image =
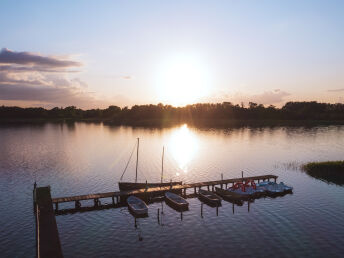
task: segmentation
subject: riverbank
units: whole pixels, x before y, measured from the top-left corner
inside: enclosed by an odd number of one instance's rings
[[[253,127],[264,127],[287,126],[303,126],[310,127],[315,126],[344,125],[344,121],[316,120],[263,120],[255,119],[257,120],[249,119],[246,120],[242,119],[232,119],[224,120],[226,119],[196,120],[167,120],[153,119],[131,120],[126,120],[116,121],[109,119],[94,118],[86,119],[79,119],[67,118],[65,119],[60,118],[56,119],[0,119],[0,125],[11,124],[34,124],[57,123],[64,123],[71,124],[76,122],[95,123],[103,123],[112,126],[131,126],[136,127],[159,128],[165,128],[177,126],[184,124],[186,124],[191,127],[202,128],[206,127],[209,128],[217,128],[240,127],[248,126]]]
[[[344,185],[344,161],[328,161],[324,162],[311,162],[306,164],[302,166],[302,168],[305,172],[311,176],[316,178],[322,180],[339,185]]]

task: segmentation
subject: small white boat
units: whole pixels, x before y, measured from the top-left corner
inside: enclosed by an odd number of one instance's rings
[[[144,201],[134,196],[129,196],[127,199],[128,208],[136,215],[147,215],[148,213],[148,207]]]
[[[176,208],[181,209],[188,209],[189,204],[185,199],[178,195],[174,193],[170,192],[166,192],[165,194],[165,198],[166,202]]]

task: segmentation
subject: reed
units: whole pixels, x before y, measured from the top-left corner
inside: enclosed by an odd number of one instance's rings
[[[325,162],[311,162],[306,164],[302,166],[302,169],[308,174],[313,177],[332,183],[339,185],[344,185],[344,161],[327,161]]]

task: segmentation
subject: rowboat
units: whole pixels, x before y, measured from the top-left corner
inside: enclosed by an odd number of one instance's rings
[[[198,194],[199,199],[205,202],[206,203],[217,206],[221,205],[221,197],[220,197],[214,193],[213,192],[200,189],[199,192],[199,196]]]
[[[149,214],[148,213],[148,207],[144,201],[134,196],[130,196],[127,198],[127,202],[129,210],[135,215],[141,216]]]
[[[166,192],[165,195],[165,199],[166,203],[170,205],[174,208],[175,208],[179,209],[184,210],[188,209],[189,204],[185,199],[178,195],[174,193],[170,192]]]
[[[223,189],[219,188],[220,187],[215,187],[216,194],[220,195],[222,198],[228,201],[235,202],[240,202],[244,200],[249,200],[251,197],[249,195],[245,195]]]

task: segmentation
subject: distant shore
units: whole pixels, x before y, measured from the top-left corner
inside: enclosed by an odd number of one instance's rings
[[[130,108],[126,107],[110,106],[105,109],[97,109],[83,110],[73,106],[62,108],[55,107],[51,109],[37,108],[28,108],[0,106],[0,123],[34,123],[57,122],[102,122],[106,124],[113,125],[141,126],[146,127],[169,127],[187,123],[186,124],[196,127],[218,127],[253,126],[296,126],[333,125],[344,124],[344,104],[339,103],[335,104],[312,102],[289,102],[280,108],[250,102],[248,106],[240,105],[235,105],[229,102],[217,103],[201,103],[189,105],[182,107],[176,107],[161,104],[155,105],[135,105]]]
[[[105,125],[120,126],[147,127],[156,127],[160,128],[168,127],[172,127],[181,125],[186,124],[192,127],[204,127],[215,128],[238,127],[250,126],[253,127],[264,127],[287,126],[305,126],[338,125],[344,125],[344,121],[311,120],[212,120],[184,121],[174,121],[148,120],[126,121],[114,121],[107,119],[70,119],[72,118],[63,119],[0,119],[0,125],[11,124],[35,124],[58,123],[73,123],[77,122],[94,123],[104,123]]]

